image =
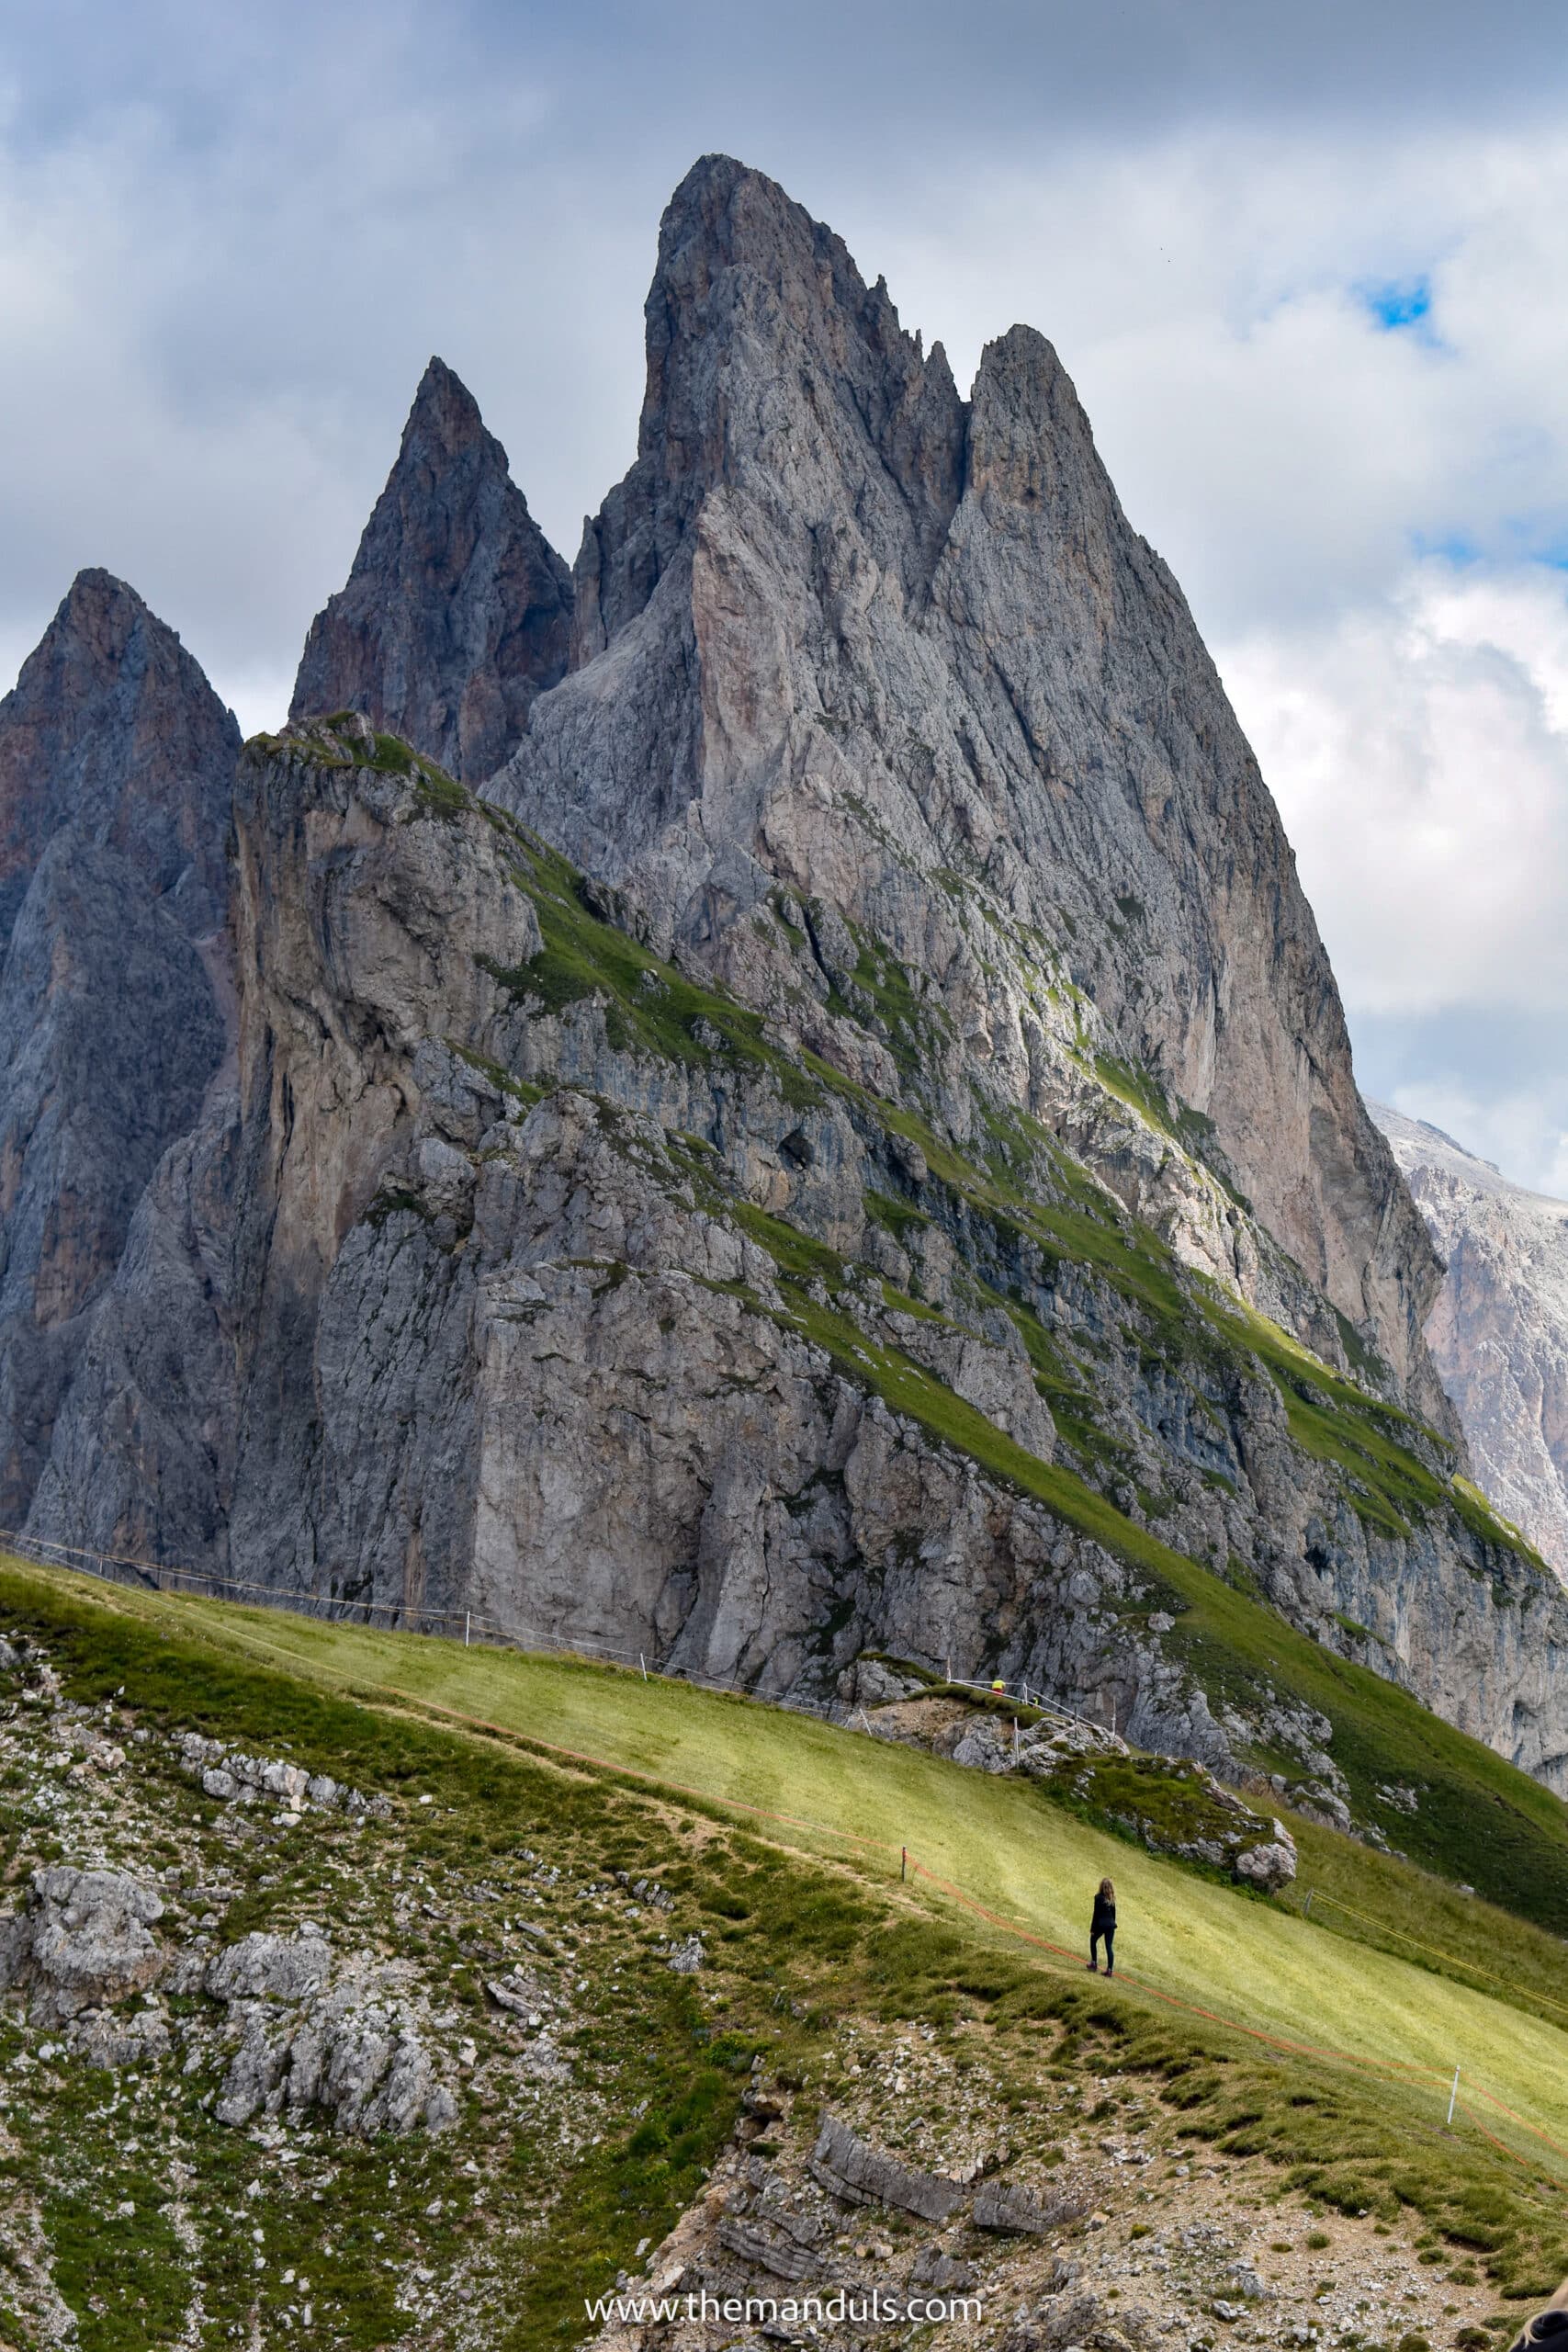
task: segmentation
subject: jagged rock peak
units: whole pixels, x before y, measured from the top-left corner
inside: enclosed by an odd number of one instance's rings
[[[8,938],[28,885],[50,840],[68,824],[85,839],[118,849],[193,937],[213,930],[228,896],[225,860],[230,791],[241,730],[176,634],[154,615],[133,589],[103,569],[81,571],[0,710],[0,949]]]
[[[869,288],[842,239],[767,175],[724,154],[701,157],[675,190],[661,220],[656,272],[645,309],[650,362],[678,338],[730,270],[745,271],[771,289],[794,328],[807,335],[821,330],[843,350],[843,325],[835,333],[830,323],[835,317],[908,361],[921,365],[919,337],[904,333],[882,277]],[[649,383],[649,405],[655,405],[659,386]]]
[[[1063,1115],[1040,1032],[1039,965],[1093,1003],[1110,1047],[1196,1114],[1271,1235],[1432,1415],[1452,1419],[1419,1340],[1438,1266],[1395,1167],[1358,1099],[1339,998],[1273,804],[1175,581],[1124,516],[1068,376],[1043,336],[1016,326],[987,348],[967,405],[937,345],[925,358],[880,284],[869,288],[840,239],[759,172],[711,156],[688,174],[665,213],[647,314],[648,373],[637,462],[589,525],[578,565],[574,673],[536,707],[525,741],[491,793],[583,866],[632,893],[663,944],[698,956],[761,1005],[817,987],[767,913],[776,889],[830,909],[901,966],[928,1012],[909,1080],[962,1128],[975,1089],[1052,1120]]]
[[[486,429],[474,398],[449,367],[433,356],[421,380],[391,473],[367,525],[345,588],[333,596],[310,628],[290,707],[294,719],[345,707],[356,709],[473,785],[489,776],[516,749],[534,697],[564,675],[569,651],[572,594],[569,569],[543,535],[509,473],[505,449]]]
[[[962,490],[964,411],[941,344],[923,356],[919,337],[904,332],[883,281],[869,288],[842,241],[765,175],[723,155],[708,155],[691,169],[661,220],[656,271],[645,308],[647,377],[637,464],[588,526],[578,564],[574,668],[593,657],[644,609],[714,491],[733,484],[773,501],[781,527],[835,527],[843,512],[867,511],[908,593],[927,584]],[[803,462],[796,431],[803,399],[818,417],[826,465]],[[831,461],[850,448],[857,460],[847,481]]]

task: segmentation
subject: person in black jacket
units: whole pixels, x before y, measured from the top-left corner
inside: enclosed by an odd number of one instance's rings
[[[1116,1925],[1115,1894],[1112,1882],[1109,1877],[1102,1879],[1095,1898],[1091,1924],[1089,1970],[1099,1973],[1098,1949],[1102,1938],[1105,1945],[1105,1974],[1113,1975],[1113,1951]]]
[[[1535,2347],[1542,2347],[1542,2352],[1568,2352],[1568,2280],[1565,2280],[1549,2305],[1532,2319],[1516,2340],[1511,2352],[1535,2352]]]

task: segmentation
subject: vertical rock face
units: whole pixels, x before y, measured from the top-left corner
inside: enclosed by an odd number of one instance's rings
[[[226,846],[238,728],[178,639],[130,589],[101,571],[81,573],[0,713],[0,1525],[19,1525],[50,1453],[55,1418],[100,1298],[118,1262],[139,1199],[164,1150],[194,1122],[224,1055]]]
[[[223,1025],[202,960],[163,899],[151,898],[125,855],[64,831],[49,843],[17,920],[0,983],[0,1525],[19,1525],[47,1455],[56,1411],[93,1305],[117,1266],[138,1200],[165,1147],[193,1123],[223,1052]]]
[[[591,870],[634,890],[656,932],[771,1007],[789,991],[769,903],[780,888],[899,961],[946,1021],[923,1051],[925,1091],[960,1132],[979,1093],[1046,1114],[1038,1000],[1074,986],[1092,998],[1115,1049],[1201,1117],[1261,1220],[1429,1413],[1447,1414],[1419,1335],[1438,1268],[1395,1167],[1357,1096],[1338,994],[1273,806],[1174,580],[1124,518],[1072,387],[1048,343],[1021,327],[987,347],[970,402],[959,399],[942,352],[904,334],[884,286],[866,288],[842,243],[762,175],[716,156],[696,165],[667,209],[647,313],[648,381],[637,463],[589,526],[578,564],[574,674],[536,706],[527,737],[494,792]]]
[[[51,837],[64,828],[118,851],[152,896],[169,900],[169,910],[188,935],[198,938],[219,927],[227,893],[225,854],[231,785],[240,730],[174,632],[155,617],[133,590],[99,569],[81,572],[14,688],[0,704],[0,951],[8,938],[30,877]]]
[[[420,385],[393,469],[362,537],[348,582],[311,624],[290,707],[295,718],[347,708],[362,713],[472,784],[487,778],[515,750],[535,696],[566,673],[570,628],[571,587],[569,570],[538,528],[508,473],[505,450],[485,429],[474,400],[453,372],[434,357]]]
[[[1529,1193],[1425,1123],[1376,1104],[1374,1110],[1448,1268],[1426,1331],[1444,1384],[1458,1407],[1479,1478],[1494,1499],[1568,1583],[1568,1204]]]

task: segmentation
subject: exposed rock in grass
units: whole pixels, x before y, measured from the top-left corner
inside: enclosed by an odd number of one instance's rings
[[[1297,1869],[1296,1843],[1277,1817],[1273,1823],[1274,1837],[1266,1843],[1247,1848],[1236,1854],[1232,1866],[1237,1878],[1269,1894],[1294,1882]]]
[[[1041,1714],[1021,1703],[1010,1718],[1002,1702],[931,1688],[876,1661],[863,1660],[852,1669],[852,1687],[867,1697],[857,1720],[876,1736],[919,1745],[964,1767],[998,1774],[1024,1774],[1075,1808],[1135,1837],[1151,1850],[1232,1873],[1269,1894],[1294,1881],[1295,1844],[1281,1822],[1260,1815],[1201,1764],[1179,1757],[1132,1754],[1125,1742],[1089,1724]],[[912,1684],[919,1696],[901,1695]]]
[[[168,1964],[170,1952],[151,1928],[164,1915],[164,1903],[156,1889],[126,1873],[61,1866],[34,1871],[26,1911],[0,1924],[0,1987],[19,1983],[32,1991],[34,2008],[40,2018],[64,2020],[87,2008],[126,1998],[152,1984]]]
[[[858,2138],[843,2120],[824,2111],[809,2166],[813,2177],[835,2196],[851,2204],[883,2203],[931,2221],[945,2221],[963,2195],[958,2182],[936,2175],[910,2170]]]
[[[315,2106],[326,2111],[338,2131],[372,2138],[378,2132],[445,2131],[457,2117],[457,2099],[423,2035],[428,2030],[423,2003],[411,1997],[405,1973],[353,1961],[328,1991],[325,1947],[293,1947],[278,1938],[253,1938],[236,1968],[225,1970],[228,1954],[209,1972],[209,1984],[229,2003],[231,2029],[241,2036],[214,2110],[221,2123],[243,2125],[259,2111],[299,2117]],[[273,2001],[297,2011],[293,2017],[276,2015]],[[263,1997],[251,1997],[238,1988],[260,1985]]]
[[[385,1820],[391,1816],[391,1802],[382,1792],[371,1796],[342,1784],[327,1774],[314,1774],[282,1758],[246,1755],[192,1731],[174,1736],[184,1769],[199,1781],[205,1793],[225,1804],[237,1800],[249,1804],[265,1797],[290,1810],[308,1803],[322,1809],[340,1809],[352,1815]]]

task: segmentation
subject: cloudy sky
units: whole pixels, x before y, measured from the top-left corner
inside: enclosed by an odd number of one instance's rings
[[[0,678],[7,684],[78,566],[102,562],[129,578],[181,632],[248,728],[277,721],[309,617],[344,576],[425,357],[438,350],[471,384],[537,515],[564,551],[634,451],[641,313],[661,203],[697,153],[723,147],[772,172],[887,280],[906,322],[945,341],[962,383],[986,338],[1023,319],[1051,334],[1078,384],[1126,506],[1181,576],[1279,797],[1347,999],[1363,1087],[1440,1125],[1525,1182],[1568,1193],[1568,48],[1560,0],[581,0],[573,10],[521,0],[271,0],[265,9],[169,0],[54,0],[50,10],[9,11],[0,80]]]

